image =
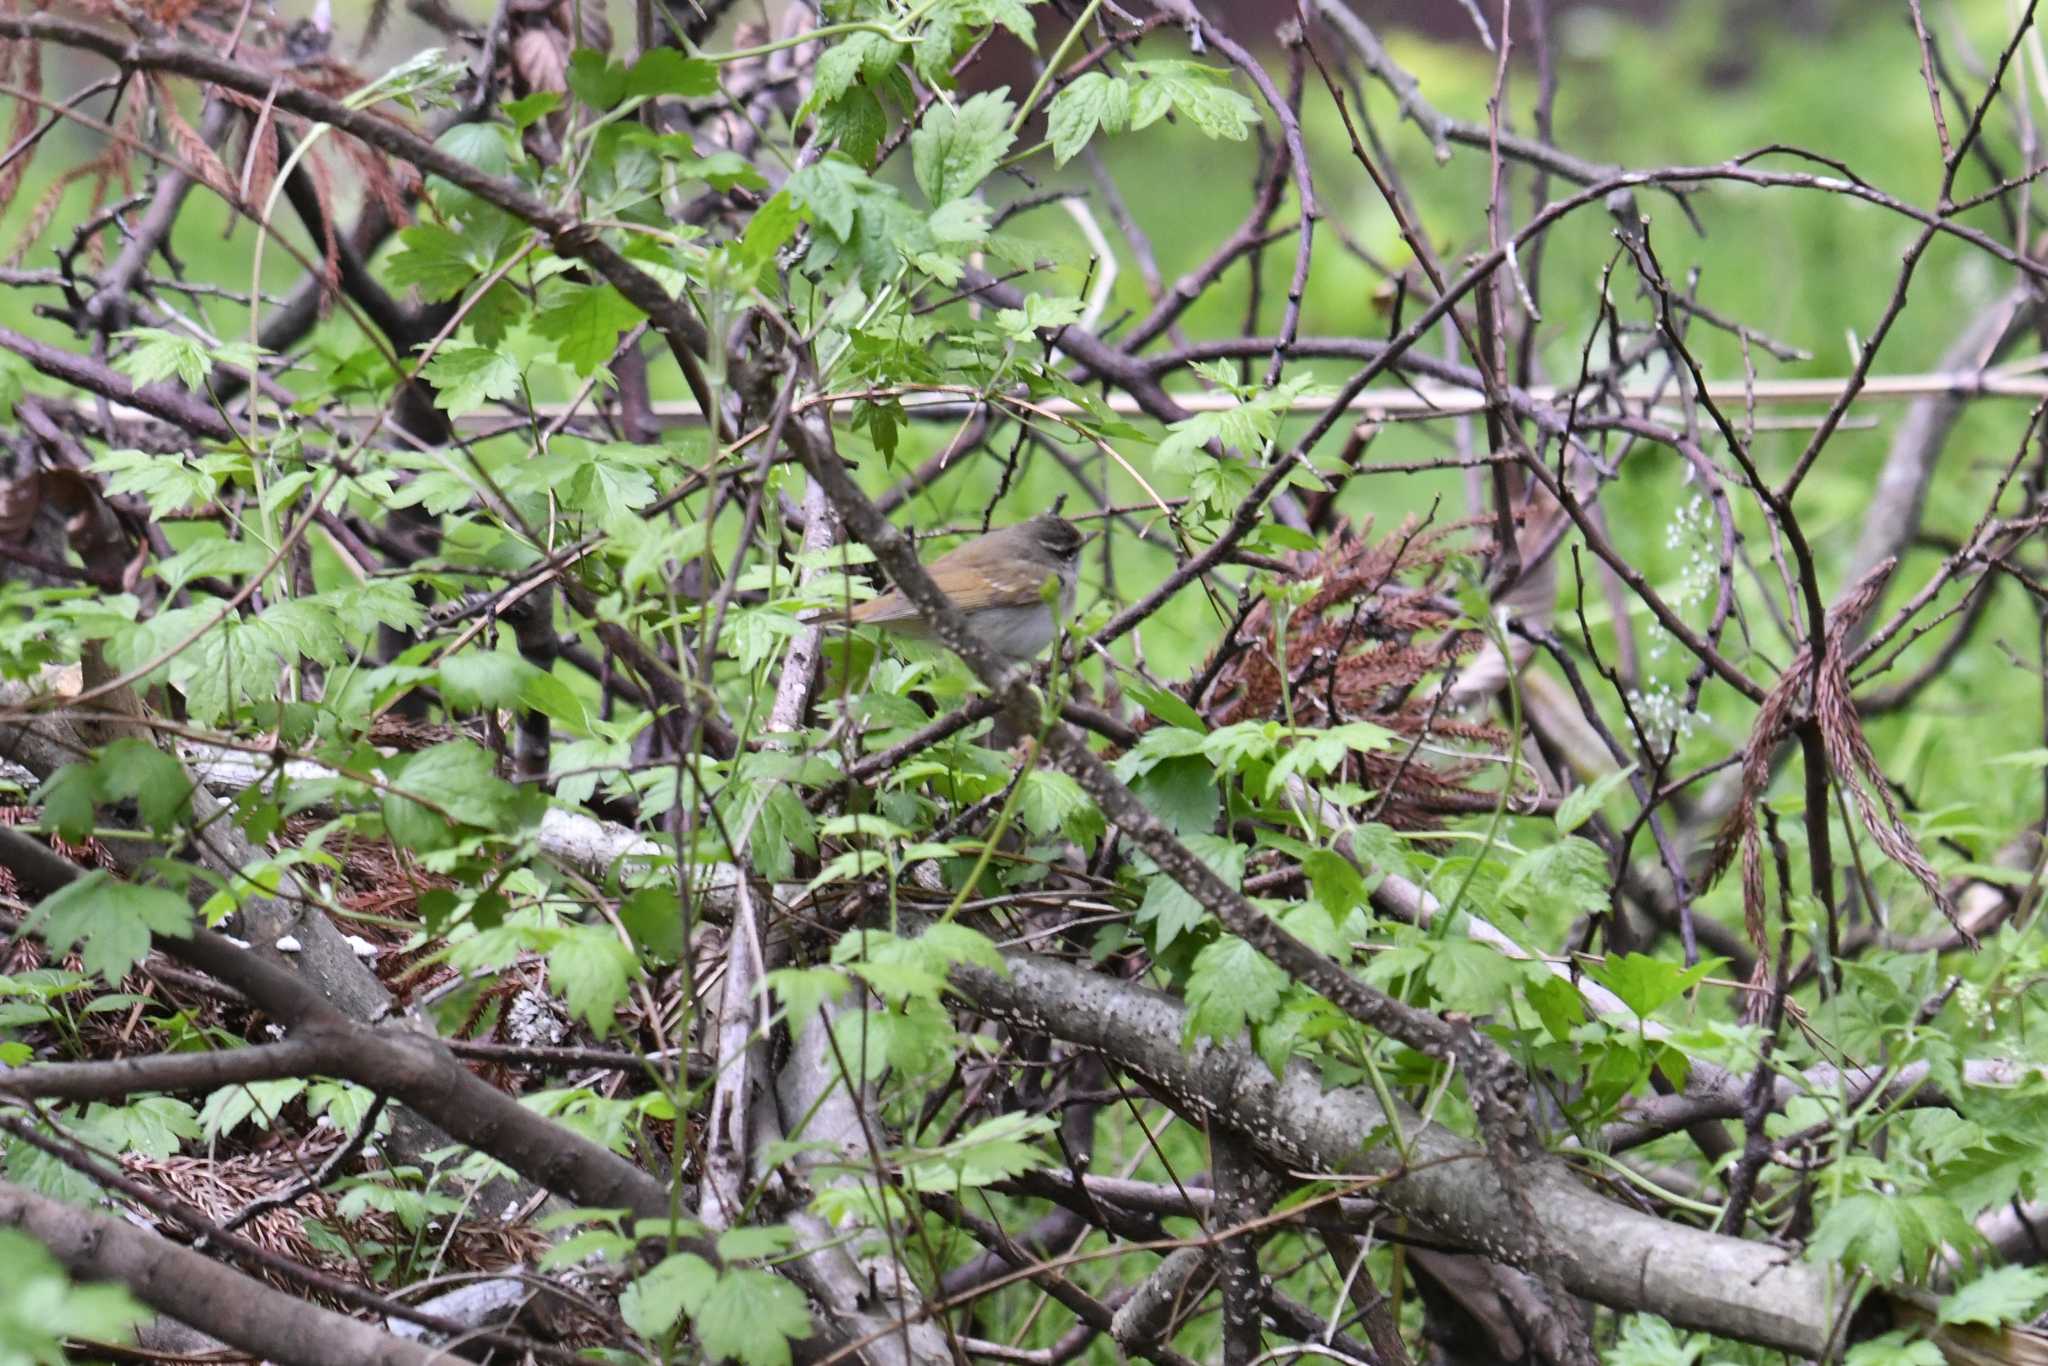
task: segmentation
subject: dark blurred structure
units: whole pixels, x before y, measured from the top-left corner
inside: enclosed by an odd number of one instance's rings
[[[1350,0],[1355,13],[1377,28],[1410,30],[1445,42],[1479,41],[1471,10],[1460,0]],[[1723,12],[1730,37],[1774,24],[1799,34],[1820,34],[1846,7],[1842,0],[1686,0],[1692,5],[1705,5]],[[1553,19],[1571,10],[1607,10],[1622,18],[1654,26],[1678,10],[1681,0],[1515,0],[1510,11],[1517,41],[1526,33],[1538,8],[1547,9]],[[1246,34],[1278,24],[1295,12],[1291,0],[1223,0],[1219,8],[1230,20],[1243,22]],[[1498,23],[1500,0],[1473,0],[1490,27]]]

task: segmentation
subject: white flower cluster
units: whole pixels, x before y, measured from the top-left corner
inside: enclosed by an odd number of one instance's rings
[[[1677,507],[1666,530],[1666,549],[1685,556],[1678,580],[1669,592],[1668,599],[1675,608],[1707,601],[1711,596],[1720,568],[1715,549],[1716,524],[1704,496],[1697,494]]]
[[[1651,741],[1660,747],[1673,742],[1682,743],[1691,738],[1697,719],[1697,713],[1687,708],[1679,691],[1670,684],[1662,681],[1651,681],[1647,689],[1630,691],[1631,706]]]

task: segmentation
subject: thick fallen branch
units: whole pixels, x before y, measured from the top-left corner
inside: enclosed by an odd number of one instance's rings
[[[1533,1251],[1514,1236],[1515,1218],[1487,1155],[1470,1141],[1403,1109],[1392,1118],[1408,1151],[1405,1161],[1387,1142],[1362,1150],[1361,1139],[1388,1126],[1389,1117],[1366,1087],[1325,1092],[1310,1066],[1296,1062],[1277,1080],[1244,1042],[1181,1045],[1188,1014],[1175,998],[1029,954],[1007,953],[1007,976],[976,968],[956,968],[951,981],[976,1010],[1011,1024],[1087,1046],[1144,1080],[1193,1124],[1227,1126],[1269,1162],[1289,1170],[1365,1176],[1372,1197],[1435,1236],[1495,1259],[1526,1267]],[[1674,1324],[1804,1355],[1819,1355],[1831,1340],[1843,1297],[1832,1268],[1803,1263],[1780,1248],[1706,1233],[1632,1210],[1592,1193],[1559,1161],[1538,1158],[1518,1169],[1566,1287],[1611,1307],[1660,1315]]]
[[[36,1238],[78,1278],[117,1281],[154,1308],[221,1341],[267,1359],[296,1366],[426,1366],[446,1359],[444,1354],[392,1336],[375,1327],[288,1295],[146,1230],[67,1206],[11,1184],[0,1183],[0,1225],[18,1228]]]

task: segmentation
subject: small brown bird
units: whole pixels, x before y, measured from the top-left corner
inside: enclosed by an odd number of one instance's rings
[[[938,588],[964,613],[977,636],[1008,661],[1020,662],[1035,658],[1052,640],[1057,630],[1054,609],[1045,596],[1046,583],[1056,579],[1060,585],[1058,611],[1062,617],[1072,609],[1082,533],[1054,512],[986,533],[932,560],[926,568]],[[852,609],[846,618],[849,624],[878,626],[912,638],[931,639],[931,628],[917,607],[898,590],[893,589]]]

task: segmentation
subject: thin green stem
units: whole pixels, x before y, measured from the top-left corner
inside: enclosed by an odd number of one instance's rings
[[[1045,65],[1032,89],[1020,106],[1010,125],[1010,131],[1013,136],[1018,133],[1062,66],[1073,47],[1100,8],[1101,0],[1089,0],[1086,6]]]

